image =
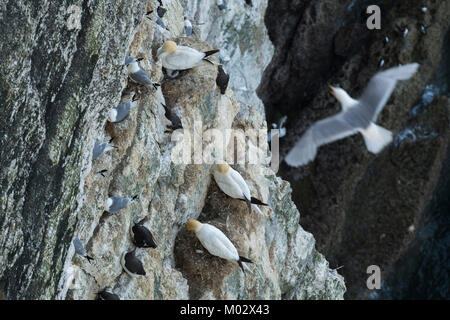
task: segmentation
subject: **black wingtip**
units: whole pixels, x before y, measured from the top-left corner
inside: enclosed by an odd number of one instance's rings
[[[251,201],[249,199],[245,198],[245,201],[247,205],[249,213],[251,213]]]
[[[240,261],[243,262],[248,263],[252,263],[253,265],[253,261],[249,259],[242,256],[239,256]]]
[[[264,203],[260,200],[256,198],[252,197],[251,198],[251,203],[254,204],[265,206],[268,206],[268,204]]]
[[[157,88],[161,86],[159,83],[153,83],[153,86],[156,91],[157,89]]]
[[[90,263],[92,262],[90,261],[95,259],[91,257],[87,255],[87,256],[84,257],[88,260],[89,264]]]
[[[219,49],[214,49],[216,50],[212,50],[204,52],[205,56],[204,58],[205,58],[220,51]]]
[[[138,199],[138,195],[136,195],[132,197],[132,199],[133,201],[137,199]]]
[[[239,260],[237,261],[244,274],[245,274],[245,269],[244,268],[241,260]]]

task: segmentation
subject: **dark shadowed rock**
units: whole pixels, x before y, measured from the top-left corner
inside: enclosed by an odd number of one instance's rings
[[[364,27],[367,16],[364,11],[371,1],[324,1],[270,1],[265,20],[276,49],[272,61],[265,72],[258,93],[266,107],[268,122],[274,122],[284,115],[288,116],[287,135],[280,143],[281,154],[285,155],[305,130],[314,122],[338,112],[340,107],[336,100],[328,94],[328,84],[339,85],[357,98],[370,78],[379,68],[380,59],[385,60],[383,69],[416,61],[421,64],[419,72],[413,79],[399,84],[379,118],[379,124],[400,134],[409,120],[411,109],[418,103],[426,85],[430,83],[439,67],[446,33],[450,24],[450,3],[441,1],[407,2],[381,2],[382,14],[382,29],[370,31]],[[348,287],[347,299],[368,297],[366,268],[373,264],[379,265],[384,272],[390,267],[414,236],[406,229],[418,221],[434,189],[448,142],[448,115],[443,98],[437,97],[422,121],[440,134],[411,144],[402,143],[397,147],[391,145],[378,156],[371,155],[365,149],[363,139],[358,135],[321,147],[314,162],[295,170],[282,163],[280,174],[292,183],[293,197],[302,214],[301,225],[314,234],[319,250],[329,257],[334,267],[345,265],[342,270]],[[422,24],[430,25],[425,35],[419,28]],[[420,9],[424,6],[428,8],[426,14]]]

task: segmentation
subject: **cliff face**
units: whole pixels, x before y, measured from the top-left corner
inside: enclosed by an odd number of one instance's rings
[[[200,7],[196,1],[164,1],[167,12],[163,20],[170,32],[157,27],[155,12],[150,20],[143,17],[144,12],[157,9],[158,1],[75,1],[81,12],[80,28],[73,28],[73,11],[54,1],[35,3],[8,0],[0,14],[2,54],[1,98],[5,105],[0,111],[1,182],[0,247],[0,292],[9,299],[93,299],[99,290],[109,287],[123,299],[268,299],[312,299],[341,299],[345,290],[343,278],[328,267],[328,261],[316,251],[314,238],[299,225],[300,214],[291,200],[291,187],[275,175],[268,166],[236,166],[250,186],[253,195],[265,201],[271,206],[249,215],[245,203],[225,197],[211,177],[211,164],[176,164],[170,160],[175,143],[165,131],[168,123],[161,102],[179,115],[187,133],[193,131],[196,122],[201,121],[203,130],[214,128],[266,129],[265,118],[254,92],[259,80],[259,75],[270,59],[270,44],[262,24],[266,1],[253,1],[254,8],[236,4],[226,13],[221,13],[213,0]],[[222,96],[216,86],[217,67],[207,63],[181,74],[179,78],[163,82],[160,89],[138,87],[129,82],[123,65],[125,54],[146,58],[140,63],[156,83],[162,79],[161,62],[155,60],[155,52],[168,37],[206,51],[220,45],[220,57],[231,76],[230,89]],[[193,217],[221,228],[235,244],[240,254],[250,257],[254,261],[245,277],[236,264],[211,257],[185,228],[185,222]],[[148,276],[131,278],[122,269],[120,260],[123,253],[133,248],[129,233],[130,227],[144,217],[158,244],[156,249],[137,249],[137,255],[143,262]],[[112,124],[106,120],[110,109],[134,94],[140,99],[124,122]],[[104,213],[105,201],[111,195],[129,197],[137,195],[138,199],[117,214]],[[206,24],[194,28],[197,38],[178,38],[183,32],[183,15],[196,15]],[[116,148],[92,162],[92,150],[95,140],[106,141],[113,137]],[[89,255],[94,257],[92,264],[75,253],[71,242],[75,235],[84,243]],[[269,152],[265,140],[259,147],[263,153]],[[204,151],[211,144],[206,140],[202,146]],[[104,178],[97,172],[107,169]],[[245,82],[247,91],[238,89]],[[213,12],[205,21],[206,12]]]
[[[422,66],[414,78],[398,84],[391,98],[381,114],[377,123],[393,131],[396,136],[394,143],[377,156],[368,153],[360,134],[321,147],[314,162],[298,169],[281,166],[280,175],[290,181],[295,191],[293,198],[302,213],[302,226],[316,237],[319,251],[323,252],[335,267],[344,265],[342,271],[348,287],[348,298],[367,298],[371,292],[366,288],[366,268],[371,265],[379,265],[383,273],[382,278],[414,237],[421,217],[435,187],[449,143],[448,67],[440,61],[448,59],[448,54],[441,55],[448,46],[450,12],[449,1],[344,1],[325,0],[321,1],[269,1],[266,17],[268,32],[275,47],[274,57],[265,71],[258,93],[265,105],[268,123],[274,122],[284,115],[288,116],[287,135],[280,143],[281,156],[285,155],[308,127],[315,121],[339,112],[340,106],[329,93],[328,85],[339,85],[357,98],[372,75],[381,69],[417,61]],[[370,31],[366,27],[366,7],[372,4],[381,5],[381,30]]]

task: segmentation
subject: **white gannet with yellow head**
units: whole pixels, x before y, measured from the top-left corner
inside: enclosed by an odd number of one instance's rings
[[[247,204],[250,214],[251,212],[251,204],[256,204],[266,206],[268,205],[259,200],[253,197],[251,197],[249,188],[247,184],[239,172],[230,167],[226,162],[221,164],[217,164],[213,172],[214,179],[219,187],[224,193],[233,198],[245,201]]]
[[[204,248],[211,254],[227,260],[233,261],[237,262],[243,271],[245,273],[242,262],[253,263],[252,261],[246,258],[239,255],[237,250],[235,247],[222,231],[212,225],[206,223],[202,223],[194,219],[192,219],[187,222],[187,229],[194,232]]]
[[[220,50],[214,50],[203,52],[197,50],[186,46],[179,46],[173,41],[168,40],[164,43],[162,47],[158,49],[157,54],[158,58],[162,60],[162,66],[170,71],[181,70],[186,70],[198,66],[203,60],[210,61],[205,58],[213,54],[218,52]]]

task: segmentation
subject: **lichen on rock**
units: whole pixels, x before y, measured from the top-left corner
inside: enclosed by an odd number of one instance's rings
[[[2,35],[2,69],[7,71],[0,79],[2,86],[1,97],[7,107],[0,110],[2,162],[1,187],[0,290],[10,299],[95,299],[97,292],[107,287],[124,299],[309,299],[341,299],[345,290],[343,278],[330,269],[324,257],[316,251],[314,238],[299,225],[300,214],[291,200],[289,184],[277,177],[267,165],[235,166],[243,175],[254,195],[266,200],[271,206],[249,214],[245,203],[226,197],[217,187],[211,176],[212,164],[177,164],[172,161],[172,152],[176,143],[166,131],[163,103],[176,112],[188,133],[200,121],[202,131],[209,129],[268,129],[260,102],[254,94],[244,103],[239,102],[244,96],[235,96],[236,83],[222,96],[216,85],[217,66],[204,62],[201,66],[182,72],[177,79],[166,79],[154,53],[168,37],[198,49],[206,50],[216,47],[217,43],[206,42],[196,37],[182,38],[183,8],[193,8],[190,4],[175,0],[164,2],[170,12],[163,18],[170,32],[155,25],[154,16],[145,19],[144,13],[157,7],[157,1],[98,1],[78,3],[82,10],[81,29],[68,30],[66,26],[66,8],[64,4],[46,1],[42,8],[32,6],[29,12],[16,1],[7,1],[10,16],[1,22],[18,28]],[[250,14],[258,24],[252,27],[239,16],[243,28],[256,28],[254,34],[236,35],[236,41],[252,41],[238,54],[233,52],[237,43],[221,48],[221,54],[244,59],[237,65],[230,59],[228,73],[239,67],[255,81],[248,89],[253,92],[260,78],[251,76],[260,73],[271,56],[263,22],[264,0]],[[236,265],[207,254],[185,228],[185,222],[192,217],[217,225],[223,229],[241,252],[251,257],[254,262],[245,276]],[[145,216],[158,248],[137,248],[136,255],[143,263],[147,275],[132,278],[124,272],[121,263],[122,254],[134,248],[130,235],[130,227]],[[127,79],[123,58],[127,55],[145,58],[139,63],[155,82],[162,82],[160,88],[138,86]],[[127,118],[118,123],[107,122],[108,111],[120,102],[129,100],[135,93],[139,99]],[[139,197],[117,213],[105,213],[105,201],[110,196]],[[96,140],[106,141],[112,138],[115,148],[92,162],[92,149]],[[94,260],[90,263],[75,253],[71,243],[74,236],[78,237]],[[232,37],[228,24],[203,26]],[[254,60],[246,67],[250,54],[257,52],[268,55]],[[21,52],[22,65],[14,61],[17,50]],[[266,154],[269,148],[265,139],[260,148]],[[21,42],[10,41],[14,36],[28,38]],[[207,151],[212,142],[203,141],[202,148]],[[211,10],[216,8],[215,2],[207,2]],[[97,172],[107,170],[104,177]],[[220,57],[211,59],[215,64]]]

